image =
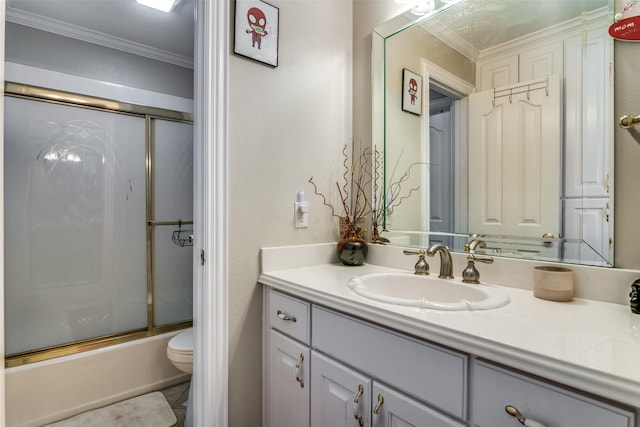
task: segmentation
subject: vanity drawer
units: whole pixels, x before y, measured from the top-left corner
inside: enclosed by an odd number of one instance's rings
[[[422,342],[410,337],[357,320],[314,305],[312,309],[313,322],[312,327],[312,347],[317,349],[341,361],[370,376],[405,392],[423,401],[439,408],[459,418],[466,419],[467,411],[467,377],[468,355],[456,352]]]
[[[268,295],[268,316],[270,327],[279,331],[306,344],[310,344],[310,304],[290,296],[278,292],[273,290],[269,290]]]
[[[479,360],[474,363],[472,382],[472,425],[478,427],[514,427],[521,424],[504,410],[507,404],[517,408],[524,418],[537,421],[546,426],[579,427],[634,427],[634,413],[622,407],[600,401],[492,364]]]

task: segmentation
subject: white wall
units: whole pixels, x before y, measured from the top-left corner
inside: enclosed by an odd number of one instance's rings
[[[280,16],[279,66],[275,69],[233,54],[230,59],[229,196],[229,260],[229,359],[230,363],[229,390],[229,426],[258,426],[261,422],[261,289],[257,284],[259,247],[336,241],[333,219],[307,182],[312,175],[328,194],[337,176],[341,149],[344,144],[351,146],[352,129],[351,88],[352,64],[352,0],[270,1],[279,8]],[[304,188],[310,207],[309,229],[293,228],[293,204],[299,187]]]
[[[162,93],[185,98],[193,98],[193,70],[113,49],[8,22],[5,35],[6,61],[56,71],[63,73]]]

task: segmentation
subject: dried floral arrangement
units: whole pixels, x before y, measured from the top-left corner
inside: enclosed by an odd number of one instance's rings
[[[366,190],[370,187],[372,181],[371,166],[371,152],[367,149],[362,151],[357,162],[349,162],[349,156],[347,152],[348,145],[344,145],[342,150],[344,171],[341,182],[336,181],[336,186],[340,200],[339,208],[328,202],[325,195],[319,191],[317,186],[312,177],[307,181],[313,186],[315,194],[321,197],[324,205],[330,208],[332,216],[339,218],[339,238],[357,237],[363,239],[366,231],[364,227],[364,220],[372,212],[372,204]]]
[[[402,173],[398,179],[395,179],[402,152],[398,157],[392,169],[388,179],[389,183],[388,187],[379,186],[379,183],[383,182],[384,158],[383,153],[374,148],[373,155],[373,187],[374,201],[372,211],[372,242],[383,244],[390,242],[385,238],[380,236],[380,232],[384,231],[385,219],[385,215],[392,213],[395,208],[401,205],[403,201],[411,197],[412,194],[420,189],[420,186],[412,187],[407,190],[403,187],[410,178],[412,170],[419,165],[427,165],[426,163],[420,162],[410,163],[407,169]]]
[[[344,171],[341,182],[336,181],[336,186],[340,200],[339,206],[335,206],[329,202],[324,194],[319,190],[312,176],[308,181],[313,187],[315,194],[322,198],[323,204],[329,208],[333,216],[339,219],[339,238],[357,237],[363,239],[367,230],[364,226],[366,217],[371,214],[371,226],[372,232],[371,239],[372,243],[387,243],[388,241],[380,236],[381,228],[384,224],[384,217],[421,187],[414,187],[407,190],[404,187],[409,179],[413,168],[423,163],[411,163],[398,179],[394,181],[401,155],[399,156],[389,176],[389,184],[386,188],[379,183],[383,182],[384,156],[380,151],[366,148],[361,152],[357,162],[349,162],[348,146],[346,144],[342,150]],[[368,195],[368,191],[372,191],[372,200]]]

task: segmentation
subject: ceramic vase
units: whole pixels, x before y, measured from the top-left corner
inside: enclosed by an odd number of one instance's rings
[[[365,240],[356,236],[353,232],[349,237],[339,240],[337,246],[337,250],[340,261],[345,265],[352,266],[359,266],[364,264],[368,250],[368,246]]]

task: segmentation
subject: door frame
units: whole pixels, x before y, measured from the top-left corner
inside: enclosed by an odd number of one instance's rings
[[[194,109],[195,144],[194,157],[194,234],[196,247],[194,261],[194,370],[191,399],[195,427],[228,427],[228,202],[228,160],[227,155],[228,133],[228,75],[230,2],[224,1],[196,0],[196,22],[194,70],[195,74]]]
[[[431,85],[460,99],[455,100],[452,107],[452,123],[455,167],[454,176],[454,203],[455,208],[453,223],[456,232],[460,230],[468,230],[468,215],[461,214],[468,211],[468,96],[476,91],[475,86],[422,57],[421,65],[423,80],[428,83],[424,85],[428,100],[428,89]],[[428,129],[429,114],[425,114],[423,128]]]
[[[223,1],[196,0],[195,63],[194,67],[195,77],[194,105],[195,109],[194,142],[194,232],[197,254],[194,258],[194,371],[191,400],[195,427],[226,427],[228,423],[228,269],[227,257],[228,237],[227,191],[228,91],[229,2]],[[5,356],[4,335],[4,138],[0,142],[0,221],[0,358]],[[5,20],[6,0],[0,0],[0,78],[4,82],[5,36]],[[5,396],[4,363],[0,369],[0,426],[5,426]],[[0,133],[4,136],[4,93],[0,97]],[[205,261],[201,265],[200,258],[201,250]]]

